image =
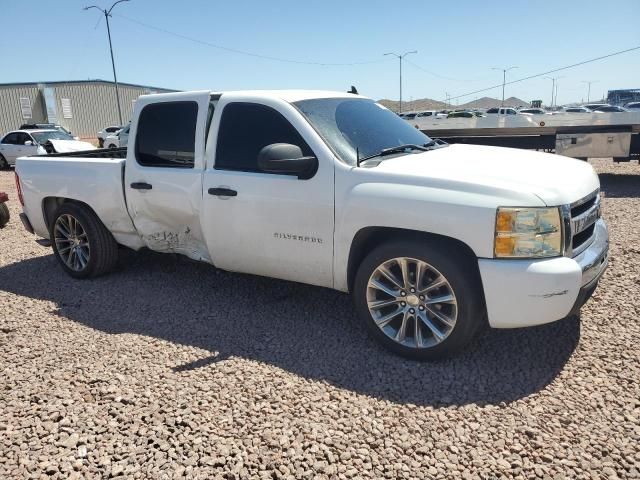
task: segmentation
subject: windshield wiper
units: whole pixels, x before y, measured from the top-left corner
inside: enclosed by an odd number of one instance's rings
[[[357,159],[357,167],[363,162],[376,157],[381,157],[397,153],[402,153],[409,150],[414,150],[427,151],[431,145],[432,141],[424,145],[407,144],[386,148],[381,150],[377,153]]]

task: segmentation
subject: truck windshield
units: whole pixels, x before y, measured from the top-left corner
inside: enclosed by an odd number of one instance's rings
[[[356,165],[356,148],[359,158],[374,156],[383,150],[410,144],[415,145],[424,145],[430,143],[431,139],[397,115],[381,105],[371,100],[359,98],[326,98],[299,101],[294,104],[334,151],[342,161],[350,165]]]

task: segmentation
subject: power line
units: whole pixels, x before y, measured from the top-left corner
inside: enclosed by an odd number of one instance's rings
[[[441,79],[461,82],[465,82],[469,80],[462,80],[445,76],[442,75],[432,71],[428,70],[417,64],[409,60],[405,60],[405,62],[410,64],[414,67],[428,74]]]
[[[112,14],[114,15],[144,27],[202,45],[232,53],[268,60],[303,65],[328,66],[353,66],[380,63],[386,60],[376,60],[340,63],[332,62],[320,62],[300,60],[273,56],[265,55],[229,47],[194,38],[189,36],[168,30],[161,27],[154,26],[146,23],[126,16],[121,14]]]
[[[640,46],[630,48],[605,55],[573,64],[544,72],[532,75],[508,82],[504,83],[504,85],[509,85],[550,74],[597,61],[632,51],[639,50]],[[503,86],[503,84],[499,84],[494,86],[459,95],[458,96],[450,97],[450,99],[456,99],[492,90]]]

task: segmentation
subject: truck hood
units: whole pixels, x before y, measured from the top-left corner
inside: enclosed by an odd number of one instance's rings
[[[48,140],[52,145],[57,153],[62,153],[79,151],[92,150],[97,148],[90,143],[76,140]]]
[[[424,180],[430,179],[439,183],[451,183],[452,187],[470,191],[490,189],[534,194],[548,206],[554,206],[573,203],[599,188],[599,180],[597,174],[587,162],[557,155],[518,149],[484,146],[454,144],[449,146],[425,152],[384,159],[375,169],[386,174],[394,174],[421,179],[420,184],[424,184]],[[405,182],[412,183],[408,177]]]

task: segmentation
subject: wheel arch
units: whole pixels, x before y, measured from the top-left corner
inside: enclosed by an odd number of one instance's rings
[[[484,293],[477,258],[474,252],[466,243],[454,238],[433,233],[392,227],[365,227],[358,231],[354,237],[349,252],[347,268],[347,279],[349,291],[353,291],[353,285],[358,268],[368,253],[380,245],[395,240],[410,240],[428,243],[432,245],[455,250],[460,256],[459,258],[471,268],[475,275],[484,300]]]
[[[99,220],[99,218],[94,209],[86,203],[75,199],[64,197],[51,196],[43,198],[42,205],[43,216],[47,230],[48,231],[50,230],[56,210],[63,204],[68,203],[73,203],[82,206],[92,212]]]

